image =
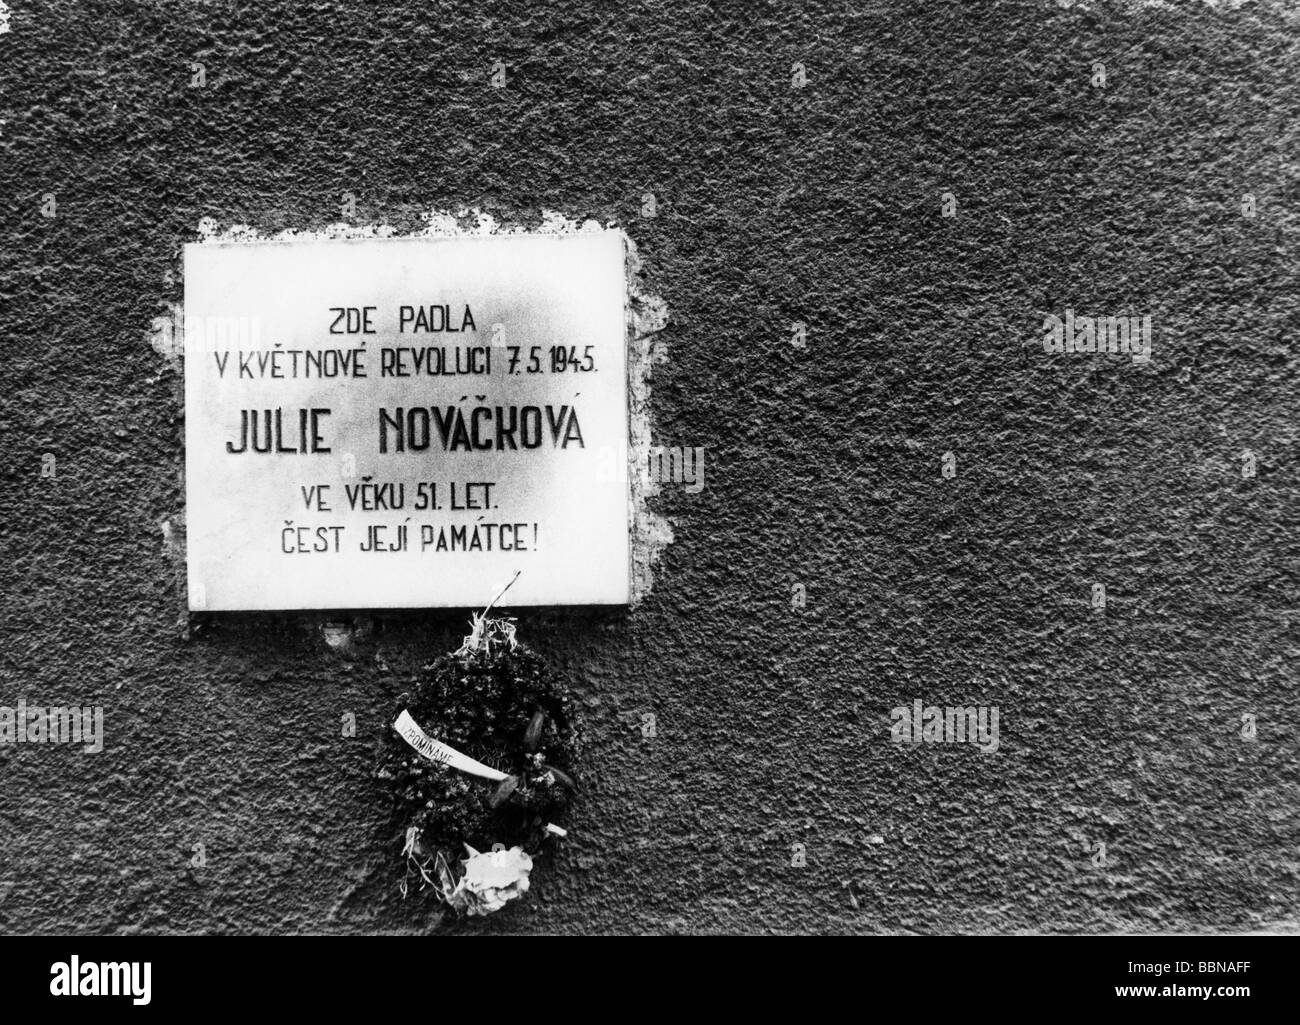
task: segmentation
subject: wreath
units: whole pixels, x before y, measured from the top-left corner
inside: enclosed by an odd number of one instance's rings
[[[398,853],[403,898],[415,891],[432,896],[456,914],[489,915],[528,891],[533,859],[549,853],[566,834],[563,822],[578,791],[575,775],[577,741],[568,686],[539,655],[518,641],[514,618],[488,616],[502,594],[471,620],[471,631],[458,650],[425,665],[413,691],[401,695],[381,751],[377,775],[390,785],[393,798],[393,849]]]

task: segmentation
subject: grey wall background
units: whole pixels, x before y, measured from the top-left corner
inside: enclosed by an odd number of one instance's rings
[[[1264,928],[1294,922],[1300,901],[1297,657],[1296,10],[1289,3],[563,4],[148,3],[11,1],[11,33],[0,36],[3,394],[0,704],[103,704],[108,746],[99,756],[53,746],[0,747],[0,927],[9,932],[425,931],[435,917],[400,901],[381,837],[387,799],[369,773],[390,702],[424,661],[458,643],[466,614],[377,616],[348,661],[323,642],[320,616],[219,616],[183,623],[181,375],[149,346],[150,321],[182,298],[178,256],[202,217],[274,231],[336,222],[343,191],[358,195],[357,221],[417,229],[423,210],[469,205],[527,223],[545,208],[625,225],[672,314],[652,392],[655,442],[706,447],[708,484],[698,496],[666,490],[655,506],[675,523],[650,597],[632,613],[564,609],[521,614],[520,633],[570,673],[585,697],[589,789],[557,864],[537,872],[531,899],[474,928],[503,931],[801,931]],[[1043,355],[1041,320],[1070,306],[1081,313],[1154,315],[1154,363]],[[1001,750],[891,744],[888,711],[913,700],[1000,706]],[[810,325],[806,351],[788,344],[792,320]],[[1110,591],[1104,616],[1088,607],[1092,582]],[[191,60],[206,64],[207,87],[190,89]],[[1242,479],[1241,450],[1257,453],[1258,476]],[[490,88],[493,61],[508,65],[507,88]],[[944,451],[958,456],[957,479],[940,478]],[[1254,743],[1239,735],[1244,713],[1259,717]],[[941,192],[956,194],[958,216],[940,217]],[[58,457],[56,480],[39,477],[44,452]],[[358,716],[358,737],[339,736],[345,711]],[[792,63],[807,65],[808,86],[791,88]],[[807,586],[807,608],[791,609],[792,584]],[[1104,89],[1089,83],[1097,59],[1108,64]],[[638,216],[648,190],[660,214]]]

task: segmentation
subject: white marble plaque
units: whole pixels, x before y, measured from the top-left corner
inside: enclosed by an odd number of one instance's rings
[[[450,607],[482,607],[520,570],[506,600],[509,605],[624,604],[629,598],[628,430],[624,248],[621,233],[604,231],[579,234],[192,244],[185,249],[185,322],[187,547],[189,608],[206,611]]]

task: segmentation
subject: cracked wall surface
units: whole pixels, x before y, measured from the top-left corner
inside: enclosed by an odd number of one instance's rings
[[[633,443],[704,448],[708,483],[698,494],[662,486],[642,524],[650,586],[634,611],[542,609],[520,613],[519,634],[568,673],[580,692],[591,768],[559,857],[538,869],[527,900],[467,929],[509,932],[1189,930],[1268,928],[1297,918],[1300,826],[1296,685],[1297,303],[1295,141],[1297,17],[1290,4],[967,3],[568,5],[562,14],[507,6],[86,2],[14,3],[0,40],[0,322],[4,325],[0,703],[103,705],[105,751],[0,744],[0,929],[10,932],[424,932],[437,916],[400,899],[383,833],[386,795],[370,773],[388,709],[423,663],[460,643],[468,613],[184,616],[182,361],[158,337],[182,303],[179,248],[208,230],[325,232],[341,222],[425,231],[430,211],[478,211],[497,223],[542,227],[548,212],[623,227],[646,303],[634,304],[632,337],[653,387],[638,394],[652,434]],[[1086,315],[1152,314],[1152,362],[1042,351],[1042,321],[1069,308]],[[891,710],[914,701],[999,707],[1000,748],[892,743]]]

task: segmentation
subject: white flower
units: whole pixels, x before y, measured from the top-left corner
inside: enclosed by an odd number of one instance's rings
[[[454,908],[471,916],[483,916],[500,909],[508,901],[518,897],[528,890],[532,859],[519,847],[481,853],[466,845],[470,857],[462,861],[465,871],[453,891],[445,895]]]

